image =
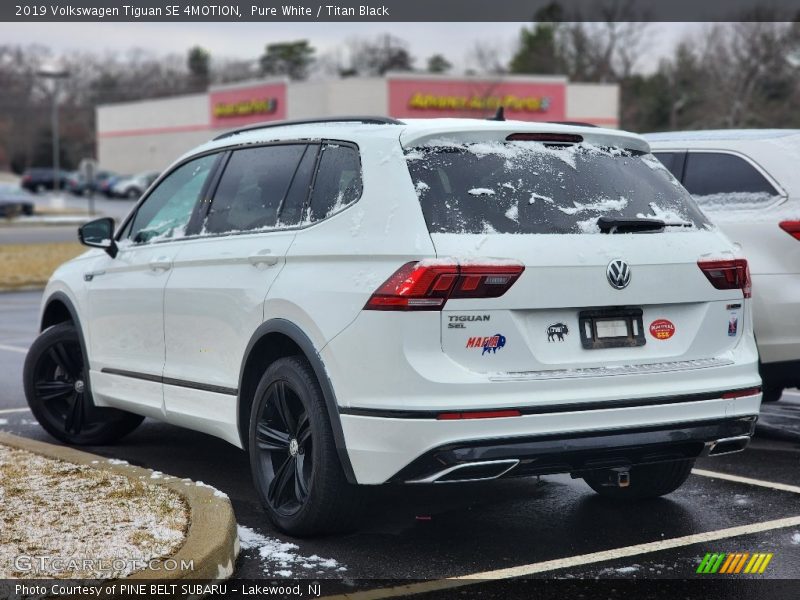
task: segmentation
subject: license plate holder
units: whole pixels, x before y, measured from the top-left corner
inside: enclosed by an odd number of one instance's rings
[[[642,308],[626,307],[621,308],[584,310],[579,312],[579,328],[582,345],[584,349],[597,349],[621,347],[635,347],[645,345],[646,341],[644,334],[642,312]]]

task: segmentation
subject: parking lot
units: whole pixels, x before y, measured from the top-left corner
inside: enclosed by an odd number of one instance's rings
[[[336,591],[381,587],[407,579],[431,580],[384,592],[383,597],[399,596],[410,591],[428,592],[454,585],[452,578],[467,578],[458,585],[524,577],[578,579],[685,579],[684,586],[702,585],[695,571],[706,552],[758,552],[774,554],[764,574],[740,576],[743,586],[755,579],[796,579],[800,552],[800,392],[791,389],[778,404],[764,406],[756,439],[744,453],[702,460],[685,486],[667,497],[635,505],[614,504],[597,496],[580,480],[571,480],[567,475],[471,484],[456,484],[422,487],[387,487],[371,491],[371,500],[356,533],[310,540],[293,540],[274,531],[263,514],[252,486],[246,454],[220,440],[150,420],[118,445],[92,448],[92,452],[181,477],[188,477],[212,485],[230,495],[245,544],[234,577],[250,579],[290,577],[336,579]],[[21,371],[26,349],[35,336],[40,292],[0,294],[0,430],[52,442],[27,411],[21,383]],[[489,585],[483,597],[494,597]]]

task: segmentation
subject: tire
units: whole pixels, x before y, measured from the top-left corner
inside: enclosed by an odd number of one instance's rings
[[[45,330],[32,344],[27,354],[23,368],[24,389],[28,404],[33,414],[42,427],[55,438],[65,443],[79,445],[101,445],[114,442],[131,432],[143,421],[143,417],[116,409],[95,407],[91,395],[91,391],[86,384],[86,367],[77,330],[72,323],[62,323]]]
[[[267,368],[256,390],[252,406],[249,433],[249,445],[252,476],[260,499],[272,523],[283,532],[296,536],[320,535],[351,530],[362,505],[362,495],[358,487],[347,482],[339,460],[323,395],[312,368],[304,357],[294,356],[276,360]]]
[[[596,492],[602,496],[620,500],[638,500],[663,496],[676,490],[686,481],[694,465],[694,460],[682,460],[676,461],[635,466],[630,469],[630,484],[626,487],[621,487],[602,485],[608,480],[609,470],[596,471],[584,477],[587,484]]]
[[[141,195],[141,194],[138,189],[132,188],[125,192],[125,197],[130,200],[137,200]]]
[[[783,394],[784,388],[783,386],[771,385],[765,384],[762,388],[762,403],[767,403],[776,402],[780,400]]]

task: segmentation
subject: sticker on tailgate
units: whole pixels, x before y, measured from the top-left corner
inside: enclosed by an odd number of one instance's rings
[[[468,338],[466,345],[467,348],[478,348],[482,349],[481,355],[488,353],[496,354],[497,350],[503,348],[506,343],[506,337],[500,334],[496,334],[488,337],[480,337],[482,336]]]
[[[657,319],[650,324],[649,329],[650,332],[653,337],[660,340],[665,340],[671,338],[674,334],[676,330],[675,325],[670,321],[666,319]]]

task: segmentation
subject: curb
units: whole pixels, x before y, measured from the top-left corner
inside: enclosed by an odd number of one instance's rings
[[[194,580],[219,581],[226,580],[233,574],[235,562],[240,550],[236,520],[229,498],[209,486],[199,485],[189,480],[161,474],[157,480],[152,478],[152,470],[125,464],[119,464],[115,461],[68,447],[51,444],[0,432],[0,444],[19,449],[50,458],[87,466],[91,468],[108,471],[134,480],[143,480],[152,485],[162,485],[180,494],[189,506],[189,527],[184,543],[171,558],[180,565],[182,561],[194,561],[194,570],[154,570],[147,568],[120,579],[107,581],[119,581],[156,580],[167,583]]]

